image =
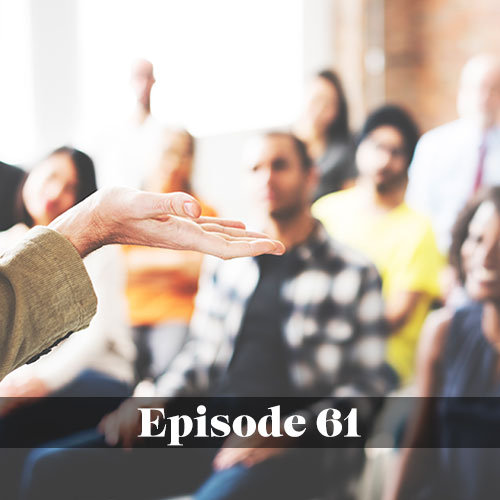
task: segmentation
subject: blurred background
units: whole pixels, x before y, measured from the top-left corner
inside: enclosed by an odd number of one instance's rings
[[[52,149],[66,142],[93,153],[117,124],[132,113],[134,100],[130,85],[130,66],[140,56],[153,62],[156,80],[151,99],[152,114],[162,123],[185,126],[198,140],[194,181],[198,193],[224,215],[232,206],[232,215],[245,217],[249,207],[241,202],[241,146],[251,132],[269,128],[286,128],[295,122],[303,104],[304,85],[314,72],[328,66],[337,69],[343,78],[350,107],[351,126],[355,131],[368,111],[387,100],[410,108],[424,131],[456,117],[455,98],[460,70],[467,58],[480,51],[496,49],[500,42],[500,32],[496,26],[500,5],[496,0],[419,0],[251,0],[0,0],[0,67],[2,71],[0,99],[0,159],[26,167]]]

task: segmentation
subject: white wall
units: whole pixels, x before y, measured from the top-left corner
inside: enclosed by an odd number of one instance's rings
[[[25,164],[63,143],[72,142],[78,146],[82,126],[94,132],[106,121],[107,106],[120,105],[129,110],[127,65],[130,58],[141,53],[152,58],[167,54],[170,45],[177,51],[175,38],[156,38],[172,24],[172,19],[162,22],[172,7],[183,5],[175,13],[187,24],[192,13],[186,7],[186,1],[193,5],[199,0],[120,0],[0,0],[0,53],[0,61],[7,76],[0,85],[0,104],[9,105],[7,113],[0,114],[0,132],[4,140],[0,140],[0,159]],[[214,38],[213,52],[228,46],[236,56],[241,52],[241,61],[231,68],[237,77],[247,66],[256,65],[263,58],[262,39],[271,36],[275,38],[272,58],[246,78],[255,77],[254,94],[250,96],[247,88],[238,98],[253,111],[264,102],[263,113],[287,94],[288,107],[277,107],[262,122],[255,113],[248,119],[229,120],[235,132],[214,134],[206,124],[199,127],[197,158],[194,183],[200,195],[224,214],[246,218],[250,211],[245,198],[241,156],[242,147],[256,126],[288,127],[300,111],[304,83],[311,75],[334,61],[334,0],[292,0],[269,0],[256,0],[238,9],[232,0],[213,0],[207,5],[222,8],[231,15],[226,23],[231,28],[230,18],[241,23],[252,14],[251,24],[241,24],[244,35],[237,51],[231,45],[231,36]],[[159,64],[153,105],[161,119],[181,105],[159,99],[159,95],[168,92],[173,81],[182,80],[183,74],[169,75],[168,68]],[[151,34],[145,37],[133,31],[134,22],[142,25],[155,9],[160,9],[163,17],[151,23]],[[197,84],[203,87],[211,67],[210,63],[200,72]],[[276,78],[286,72],[291,75],[288,81],[276,86]],[[203,11],[204,21],[209,22],[211,15],[219,15],[205,7]],[[10,81],[8,76],[19,71],[23,79],[19,82]],[[117,12],[115,27],[106,20],[112,12]],[[227,58],[229,51],[213,68],[214,73]],[[109,34],[109,43],[100,45],[98,41]],[[254,12],[257,6],[262,12],[262,23]],[[9,100],[9,89],[21,106]],[[221,88],[228,83],[221,77]],[[10,53],[18,54],[17,62]],[[14,44],[8,51],[10,38]],[[240,87],[235,79],[234,89]],[[175,94],[182,92],[182,84]],[[266,97],[266,89],[273,89]],[[91,33],[84,32],[90,25]],[[15,124],[9,117],[16,116]],[[206,46],[210,40],[201,40]],[[176,40],[181,45],[187,41]],[[257,50],[252,52],[252,42]]]
[[[37,132],[36,149],[44,154],[47,150],[74,140],[79,108],[79,79],[77,19],[78,15],[76,0],[30,0],[30,8],[33,62],[33,83],[35,128]]]
[[[219,210],[221,214],[241,218],[247,221],[251,221],[252,215],[251,207],[245,191],[242,157],[242,150],[247,139],[259,132],[254,130],[232,134],[209,136],[198,138],[198,149],[196,165],[195,186],[199,194]],[[325,68],[334,66],[335,61],[334,24],[334,6],[335,0],[302,0],[303,18],[302,40],[303,50],[297,57],[301,57],[303,69],[302,78],[304,84],[315,73]]]

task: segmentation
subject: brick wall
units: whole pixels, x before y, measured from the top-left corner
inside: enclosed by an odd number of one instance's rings
[[[458,79],[462,66],[467,59],[478,52],[500,50],[500,0],[385,0],[385,51],[386,55],[385,92],[387,100],[406,105],[415,115],[424,131],[456,117],[455,101]]]

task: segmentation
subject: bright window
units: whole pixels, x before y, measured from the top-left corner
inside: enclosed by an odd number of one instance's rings
[[[133,101],[128,84],[131,61],[137,56],[147,57],[154,63],[157,83],[153,91],[152,106],[154,114],[163,121],[187,126],[192,133],[199,136],[286,125],[296,118],[301,103],[303,76],[302,0],[79,0],[79,10],[81,123],[82,130],[89,131],[98,121],[115,119],[130,112]]]
[[[36,142],[35,131],[33,93],[32,61],[29,4],[29,0],[0,0],[0,66],[1,70],[0,91],[0,160],[15,163],[24,161],[33,156]]]

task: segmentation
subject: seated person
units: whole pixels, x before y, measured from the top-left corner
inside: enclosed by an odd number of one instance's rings
[[[139,355],[137,365],[139,379],[150,377],[154,379],[166,370],[172,358],[176,355],[185,339],[189,322],[194,308],[194,298],[196,293],[202,257],[200,253],[135,246],[124,247],[128,275],[126,291],[130,321],[135,331],[135,337]],[[186,130],[166,130],[164,133],[161,154],[156,167],[147,180],[145,188],[149,191],[165,193],[181,191],[194,195],[191,185],[191,175],[193,166],[195,143],[193,138]],[[203,216],[215,216],[215,211],[201,202]]]
[[[467,61],[463,68],[459,79],[456,106],[459,118],[439,126],[425,133],[419,141],[409,172],[409,185],[406,195],[407,201],[411,207],[429,216],[433,226],[441,253],[448,254],[451,238],[451,230],[459,212],[480,187],[500,184],[500,122],[500,54],[479,53]]]
[[[313,212],[325,225],[332,237],[353,246],[373,260],[382,278],[384,296],[386,300],[386,316],[392,335],[388,343],[388,361],[398,373],[403,384],[409,382],[414,371],[414,355],[420,330],[433,300],[440,296],[438,280],[443,263],[437,248],[430,221],[425,217],[409,208],[404,200],[408,180],[407,172],[418,138],[418,127],[405,111],[395,106],[385,106],[373,112],[367,119],[361,132],[356,153],[356,159],[359,175],[356,186],[343,192],[330,194],[317,201],[313,207]]]
[[[468,303],[458,310],[442,309],[431,314],[425,326],[419,348],[417,382],[419,408],[407,434],[399,469],[387,499],[437,499],[452,498],[456,500],[475,498],[486,500],[500,498],[500,483],[498,475],[498,462],[500,458],[498,434],[500,382],[499,376],[500,356],[500,187],[494,187],[478,195],[464,208],[454,227],[449,257],[469,295]]]
[[[248,396],[326,397],[370,395],[381,396],[394,386],[395,376],[384,360],[386,337],[380,279],[374,267],[363,257],[330,239],[323,227],[311,214],[310,201],[315,188],[317,175],[304,144],[292,135],[284,133],[270,133],[256,140],[248,160],[249,178],[255,205],[264,213],[263,226],[270,235],[284,242],[287,252],[282,256],[264,256],[225,262],[207,260],[187,341],[168,369],[156,382],[155,391],[168,407],[177,397],[194,395],[219,396],[237,406]],[[266,446],[266,439],[235,449],[234,435],[219,449],[140,449],[140,415],[132,398],[103,419],[97,430],[56,443],[31,454],[24,471],[23,498],[52,498],[157,498],[196,492],[196,499],[267,498],[307,499],[322,490],[327,479],[335,478],[335,490],[341,499],[358,471],[363,449],[283,449]],[[323,458],[332,453],[336,466],[325,473]],[[375,414],[369,409],[362,418],[370,423]],[[86,446],[101,446],[105,444],[118,449],[82,448]],[[133,449],[127,454],[120,450],[121,446]]]
[[[75,333],[51,352],[31,364],[22,366],[5,377],[0,383],[0,397],[6,398],[0,402],[0,446],[7,447],[16,439],[16,446],[21,444],[18,439],[22,435],[22,445],[26,447],[36,446],[42,442],[96,424],[103,415],[114,408],[120,402],[110,397],[126,398],[133,391],[135,350],[130,330],[126,324],[125,305],[123,296],[124,284],[124,271],[120,263],[120,254],[116,247],[106,247],[95,252],[86,258],[84,262],[95,289],[98,300],[97,312],[88,329]],[[47,224],[96,190],[94,167],[92,161],[85,153],[71,148],[64,147],[56,150],[32,169],[19,189],[25,221],[0,234],[0,249],[5,249],[21,237],[30,226]],[[95,399],[92,405],[85,404],[77,419],[71,419],[72,425],[68,427],[67,414],[55,411],[51,401],[45,396],[110,396]],[[38,425],[33,423],[33,415],[37,417]]]
[[[19,222],[21,218],[18,211],[19,206],[17,194],[26,174],[22,169],[0,162],[0,231],[5,230]]]
[[[309,153],[318,167],[320,178],[314,197],[315,200],[326,194],[340,190],[351,184],[357,175],[354,158],[354,142],[349,130],[347,100],[339,76],[331,70],[323,70],[315,75],[309,86],[305,110],[296,128],[296,133],[307,145]]]

